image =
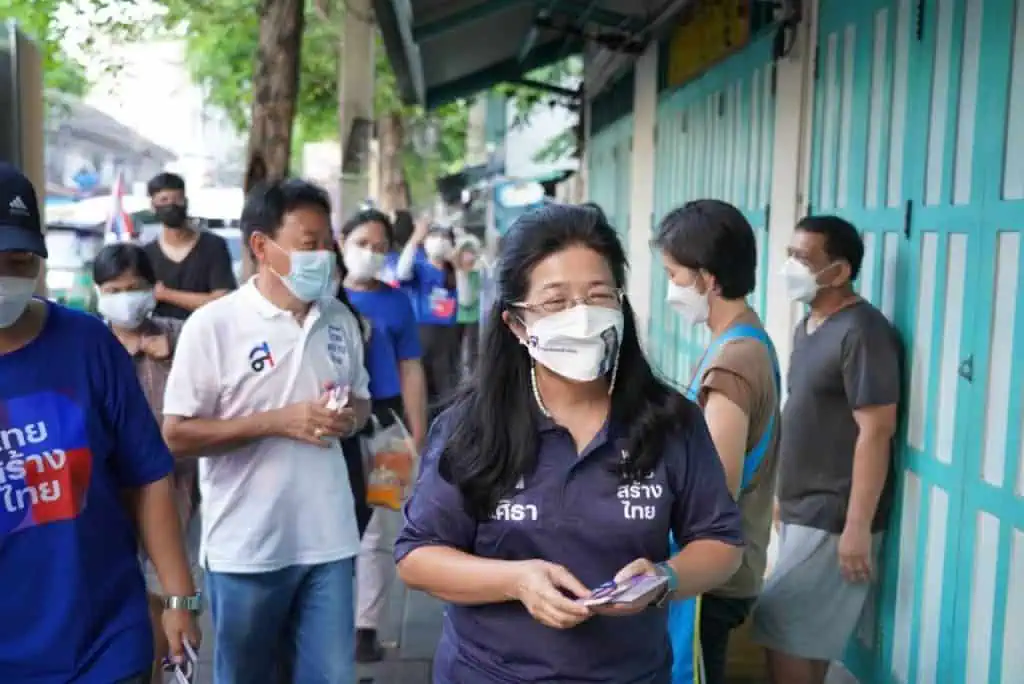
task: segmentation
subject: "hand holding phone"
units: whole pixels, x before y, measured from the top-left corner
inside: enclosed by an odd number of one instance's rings
[[[163,667],[164,672],[172,673],[175,684],[193,684],[197,681],[198,673],[198,656],[196,651],[188,641],[184,641],[183,645],[185,650],[186,656],[181,663],[174,663],[168,658],[164,658]]]
[[[603,584],[594,590],[589,596],[577,600],[582,604],[589,607],[609,605],[619,605],[637,603],[661,590],[668,583],[668,578],[660,575],[638,575],[619,583],[612,581]]]

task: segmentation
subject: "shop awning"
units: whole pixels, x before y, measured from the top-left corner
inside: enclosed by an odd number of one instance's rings
[[[502,82],[516,82],[534,70],[580,53],[585,45],[597,45],[625,54],[635,54],[649,38],[649,28],[685,4],[686,0],[375,0],[374,7],[387,51],[404,101],[432,108],[461,97],[467,97]]]

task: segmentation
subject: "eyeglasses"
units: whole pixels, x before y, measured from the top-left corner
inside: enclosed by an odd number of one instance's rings
[[[569,297],[561,295],[550,296],[542,301],[534,303],[520,302],[512,305],[535,313],[539,312],[551,314],[561,312],[579,304],[615,309],[621,308],[623,290],[615,288],[596,288],[582,297]]]

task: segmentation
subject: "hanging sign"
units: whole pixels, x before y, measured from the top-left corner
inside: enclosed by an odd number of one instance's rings
[[[667,87],[672,88],[688,82],[716,63],[743,47],[749,42],[751,21],[750,0],[698,0],[684,17],[683,22],[673,30],[668,47]]]

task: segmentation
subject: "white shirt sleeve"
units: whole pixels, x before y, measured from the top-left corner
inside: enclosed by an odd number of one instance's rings
[[[419,245],[410,240],[403,249],[400,254],[395,266],[395,270],[396,278],[402,282],[407,282],[413,280],[415,273],[415,266],[416,256]]]
[[[219,347],[214,319],[197,311],[185,323],[178,338],[173,361],[165,389],[163,414],[188,418],[214,418],[219,401],[221,372],[218,353]]]

